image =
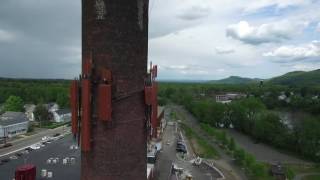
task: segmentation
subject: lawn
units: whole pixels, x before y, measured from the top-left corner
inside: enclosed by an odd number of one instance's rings
[[[305,173],[320,173],[320,167],[319,163],[318,165],[300,165],[290,164],[285,165],[289,167],[296,173],[294,174]]]
[[[320,180],[320,175],[310,175],[305,177],[304,176],[303,180]]]
[[[40,127],[40,125],[35,126],[39,128],[54,129],[61,126],[68,124],[70,124],[70,122],[62,122],[58,123],[56,122],[52,122],[48,121],[50,122],[42,122]]]
[[[196,154],[200,156],[200,157],[207,158],[219,159],[220,156],[214,147],[211,146],[207,141],[196,134],[191,128],[186,125],[182,123],[181,122],[181,126],[190,142],[191,142],[191,145]]]

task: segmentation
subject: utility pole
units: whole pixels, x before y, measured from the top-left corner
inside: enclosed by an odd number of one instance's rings
[[[4,145],[8,144],[7,143],[7,127],[3,127],[4,137]]]
[[[148,36],[148,0],[82,0],[82,73],[78,81],[73,82],[71,88],[72,122],[72,132],[79,137],[82,151],[81,156],[81,180],[146,180],[147,166],[147,142],[148,128],[147,107],[145,103],[145,80],[147,76]]]

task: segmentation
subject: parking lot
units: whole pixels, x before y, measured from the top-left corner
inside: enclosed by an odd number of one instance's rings
[[[0,170],[0,180],[10,180],[14,178],[14,174],[15,170],[19,165],[26,164],[30,163],[35,165],[37,169],[37,179],[53,179],[60,180],[64,179],[73,180],[80,180],[80,151],[77,147],[71,135],[67,135],[67,136],[51,140],[47,143],[43,143],[35,144],[30,147],[15,153],[11,154],[5,156],[0,158]],[[41,177],[41,173],[45,172],[46,170],[46,175],[50,175],[43,178]]]

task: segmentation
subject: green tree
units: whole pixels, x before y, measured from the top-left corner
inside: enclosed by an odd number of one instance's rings
[[[288,179],[291,180],[295,177],[295,173],[291,168],[287,167],[285,169],[285,173]]]
[[[236,149],[236,145],[234,139],[232,138],[230,138],[228,146],[229,150],[234,151]]]
[[[49,121],[49,113],[46,107],[42,104],[38,104],[36,107],[34,112],[35,116],[35,120],[41,123]]]
[[[223,145],[228,145],[229,144],[228,139],[226,135],[226,133],[227,132],[223,131],[221,133],[221,141]]]
[[[234,101],[236,102],[232,102],[229,106],[230,112],[230,118],[232,123],[236,129],[241,131],[244,132],[244,126],[246,119],[245,108],[240,102]]]
[[[255,158],[252,154],[248,154],[248,152],[245,157],[245,164],[247,168],[248,166],[249,170],[256,162]]]
[[[281,121],[279,117],[276,113],[274,113],[267,111],[262,111],[256,118],[254,122],[253,123],[253,127],[250,135],[254,138],[256,142],[260,142],[260,141],[268,143],[281,148],[291,148],[292,144],[289,141],[292,135],[293,135],[287,127]]]
[[[240,148],[235,151],[234,156],[236,160],[236,162],[242,166],[244,165],[245,155],[246,157],[245,151],[242,149]]]
[[[214,102],[210,102],[208,111],[209,115],[210,116],[212,121],[211,124],[215,126],[215,127],[219,127],[219,124],[223,124],[226,125],[225,118],[225,111],[226,109],[224,104]]]
[[[308,90],[308,87],[305,86],[301,88],[300,91],[301,96],[303,97],[307,96],[309,88]]]
[[[254,163],[250,169],[252,173],[255,177],[265,177],[267,173],[265,168],[263,164],[256,162],[255,165]]]
[[[59,93],[57,96],[56,101],[59,106],[59,107],[63,108],[68,107],[69,103],[69,99],[66,93]]]
[[[10,111],[19,112],[23,111],[23,100],[18,96],[9,96],[9,97],[6,101],[4,107],[5,105],[5,111]]]
[[[319,119],[312,118],[310,117],[306,117],[302,122],[298,130],[298,143],[300,152],[303,156],[317,161],[320,162],[320,141],[319,143],[320,137],[320,123]]]

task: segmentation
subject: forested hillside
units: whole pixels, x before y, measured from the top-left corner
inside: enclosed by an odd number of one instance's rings
[[[208,83],[213,84],[229,84],[233,85],[242,84],[242,85],[249,84],[259,84],[261,80],[266,82],[265,83],[273,85],[278,85],[296,87],[311,86],[315,86],[320,87],[320,69],[312,71],[305,72],[307,71],[296,71],[290,72],[280,76],[274,77],[270,79],[265,79],[265,80],[257,78],[249,78],[237,76],[231,76],[227,78],[218,80],[214,80],[208,81]]]
[[[17,96],[21,98],[24,103],[32,103],[36,104],[40,103],[57,102],[61,107],[65,107],[69,106],[69,86],[70,80],[47,80],[25,79],[16,79],[0,78],[0,104],[5,102],[8,97],[14,95],[12,96]]]
[[[268,83],[285,85],[292,86],[320,86],[320,69],[317,70],[307,72],[301,71],[298,71],[290,72],[278,77],[273,78],[268,81]]]
[[[258,83],[263,79],[253,78],[255,79],[242,77],[236,76],[230,76],[230,77],[223,79],[219,80],[215,80],[209,81],[209,83],[214,84],[245,84],[254,83]]]

